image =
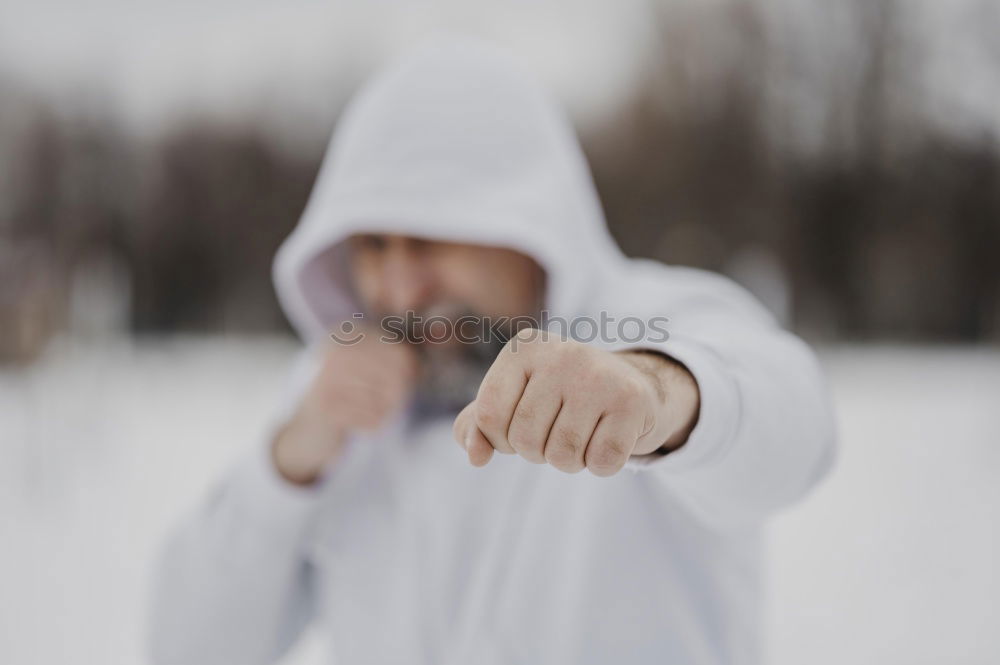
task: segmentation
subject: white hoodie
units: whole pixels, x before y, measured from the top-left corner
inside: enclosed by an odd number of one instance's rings
[[[341,259],[337,244],[353,231],[374,231],[515,248],[532,256],[548,271],[547,309],[555,316],[669,317],[669,341],[631,345],[658,349],[683,362],[697,379],[701,395],[700,420],[684,447],[666,456],[635,458],[614,478],[570,475],[511,456],[496,456],[486,468],[472,468],[451,436],[451,418],[419,418],[408,411],[375,435],[354,436],[347,454],[315,489],[285,485],[269,462],[266,435],[204,506],[172,534],[158,566],[151,643],[156,662],[183,665],[273,662],[295,639],[307,622],[317,620],[329,636],[333,661],[346,664],[639,663],[754,663],[759,661],[761,525],[767,516],[800,497],[819,479],[831,462],[834,438],[829,405],[816,359],[803,343],[780,328],[743,290],[718,275],[624,258],[610,236],[583,156],[568,122],[537,86],[501,55],[478,44],[458,42],[425,47],[374,79],[350,104],[338,127],[302,220],[277,254],[274,275],[280,302],[305,341],[314,346],[357,309],[345,280],[320,264]],[[317,363],[304,353],[286,407],[296,404]],[[593,342],[613,349],[629,344]]]

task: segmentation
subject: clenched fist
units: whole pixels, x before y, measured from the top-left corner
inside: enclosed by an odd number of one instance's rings
[[[309,484],[315,481],[324,468],[336,459],[342,451],[347,432],[376,429],[404,405],[412,389],[418,368],[415,354],[408,344],[387,344],[377,340],[378,334],[370,334],[352,346],[331,344],[325,354],[320,370],[293,417],[278,434],[272,447],[272,455],[276,468],[285,479],[296,484]]]
[[[571,474],[586,468],[599,477],[613,475],[621,469],[630,455],[673,449],[683,444],[696,422],[700,405],[697,384],[686,368],[665,356],[644,352],[610,352],[529,328],[520,332],[505,347],[484,377],[475,400],[460,412],[454,423],[454,435],[474,466],[484,466],[496,452],[519,455],[532,463],[546,463]]]

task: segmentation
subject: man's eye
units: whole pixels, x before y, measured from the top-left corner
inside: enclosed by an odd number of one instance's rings
[[[356,237],[354,241],[356,248],[371,251],[381,251],[386,248],[387,242],[384,237],[376,235],[362,235]]]

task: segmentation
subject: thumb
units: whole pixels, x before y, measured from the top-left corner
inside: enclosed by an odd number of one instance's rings
[[[475,424],[475,413],[476,403],[474,400],[462,410],[456,418],[453,427],[453,433],[456,440],[467,453],[470,463],[474,466],[481,467],[486,465],[492,457],[494,450],[492,446]]]

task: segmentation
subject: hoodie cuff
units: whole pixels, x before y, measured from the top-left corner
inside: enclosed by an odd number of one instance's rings
[[[625,468],[637,472],[656,469],[665,472],[681,472],[706,466],[725,455],[734,439],[740,420],[741,405],[738,387],[732,373],[728,371],[724,362],[708,349],[694,342],[672,339],[660,344],[633,347],[660,352],[683,364],[694,377],[698,385],[700,397],[699,419],[687,440],[681,447],[667,454],[634,455],[627,460]]]

